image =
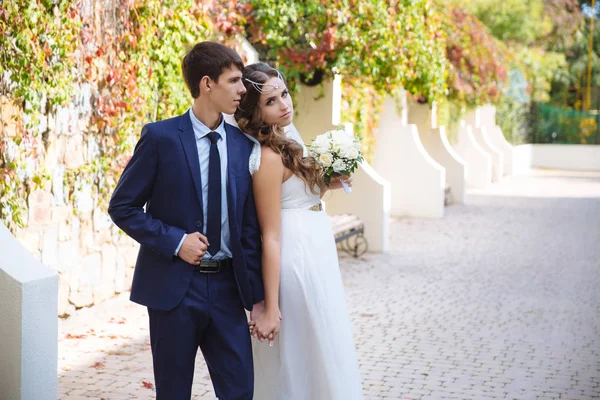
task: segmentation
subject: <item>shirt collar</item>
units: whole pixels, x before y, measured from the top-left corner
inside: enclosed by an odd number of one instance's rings
[[[213,130],[210,129],[194,115],[192,108],[190,108],[189,113],[193,128],[195,136],[197,140],[204,138],[204,137]],[[221,120],[218,127],[214,130],[220,134],[222,139],[226,138],[225,137],[225,130],[224,126],[225,120],[223,115],[221,115]]]

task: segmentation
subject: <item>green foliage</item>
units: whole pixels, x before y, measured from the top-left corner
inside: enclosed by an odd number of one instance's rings
[[[537,46],[551,51],[563,48],[571,43],[581,26],[582,20],[581,8],[576,0],[470,0],[465,3],[466,8],[485,24],[493,36],[505,42],[510,46],[517,44],[521,46]]]
[[[532,101],[541,102],[548,102],[550,98],[551,84],[554,77],[562,70],[567,67],[565,55],[561,53],[547,52],[539,48],[531,47],[523,47],[516,55],[516,66],[523,71],[529,84],[530,97]]]
[[[590,28],[588,18],[585,26],[575,43],[566,50],[566,67],[559,69],[553,77],[551,98],[550,103],[557,106],[579,109],[583,108],[588,82],[587,78]],[[600,22],[596,19],[593,34],[593,45],[591,55],[591,73],[590,86],[595,93],[592,93],[590,108],[595,109],[600,109],[600,104],[597,89],[600,85]]]
[[[287,73],[288,78],[295,79],[320,69],[329,73],[340,73],[345,78],[356,77],[377,90],[404,87],[412,93],[418,93],[432,100],[444,94],[445,88],[445,65],[443,44],[438,39],[440,22],[434,12],[429,0],[397,1],[374,0],[367,2],[355,2],[344,0],[329,2],[310,0],[291,2],[283,2],[272,0],[250,0],[253,7],[251,26],[248,30],[251,35],[251,40],[261,52],[265,60],[274,62]]]
[[[79,45],[78,35],[81,23],[77,10],[71,1],[32,1],[17,0],[0,3],[0,125],[2,129],[0,136],[0,217],[9,229],[14,230],[24,224],[27,197],[30,190],[44,185],[49,177],[38,164],[40,154],[43,150],[41,133],[37,127],[40,115],[40,107],[51,107],[68,102],[80,77],[74,70],[76,63],[75,53]],[[5,125],[13,119],[17,128],[16,136],[9,136]],[[22,116],[14,114],[14,109],[23,112]],[[10,115],[5,115],[4,109],[12,110]]]
[[[189,93],[184,86],[180,71],[181,58],[190,45],[213,35],[213,17],[219,27],[226,27],[229,20],[228,12],[238,2],[214,2],[211,6],[191,0],[175,0],[164,2],[144,0],[133,2],[125,1],[112,3],[111,19],[100,13],[84,20],[80,17],[77,3],[66,1],[0,2],[0,84],[1,94],[12,100],[19,115],[2,115],[9,104],[3,100],[0,114],[1,122],[9,118],[15,119],[18,129],[16,137],[10,137],[2,131],[0,170],[0,218],[13,230],[23,225],[29,191],[49,180],[45,173],[34,173],[43,170],[42,160],[45,148],[37,122],[40,115],[54,113],[56,105],[69,105],[75,89],[84,82],[91,85],[94,114],[85,130],[86,139],[96,142],[99,152],[95,158],[82,166],[65,171],[65,184],[70,202],[75,201],[76,189],[83,183],[91,184],[95,205],[103,210],[122,169],[131,156],[133,146],[144,123],[182,113],[190,103]]]
[[[141,95],[147,102],[144,109],[148,112],[148,117],[153,120],[158,120],[174,116],[183,112],[190,104],[190,95],[181,76],[181,60],[189,48],[202,39],[210,36],[212,27],[205,11],[195,0],[172,0],[165,2],[145,1],[131,11],[131,21],[134,31],[145,33],[138,37],[136,43],[132,43],[123,51],[128,55],[127,64],[144,66],[137,70],[138,85]]]
[[[534,143],[556,143],[579,144],[595,144],[600,145],[599,114],[585,111],[581,111],[556,107],[546,104],[534,103],[533,108],[532,127],[530,141]]]
[[[377,0],[358,2],[346,0],[329,1],[311,0],[288,2],[273,0],[250,0],[252,9],[247,30],[251,41],[261,54],[261,58],[280,68],[286,76],[291,87],[296,87],[301,80],[306,81],[323,74],[326,79],[337,73],[342,75],[345,89],[343,119],[354,124],[356,133],[364,137],[363,148],[368,158],[373,140],[382,93],[403,87],[410,93],[428,101],[439,99],[446,94],[447,63],[439,13],[433,8],[431,0]]]
[[[469,0],[466,4],[469,10],[481,21],[487,26],[491,34],[497,38],[505,42],[517,42],[521,44],[528,45],[533,44],[537,39],[550,33],[552,29],[552,22],[549,17],[544,14],[544,0]]]
[[[73,75],[72,70],[76,62],[74,54],[79,44],[78,36],[81,23],[76,6],[70,1],[14,0],[0,3],[0,92],[5,96],[9,90],[15,102],[28,101],[33,109],[40,105],[40,94],[44,93],[50,106],[63,103],[69,100],[78,77]]]
[[[505,82],[507,75],[506,67],[507,51],[503,44],[490,35],[486,27],[476,18],[455,2],[448,2],[443,5],[438,5],[440,12],[444,12],[443,27],[446,37],[446,55],[451,65],[449,78],[450,100],[456,102],[462,106],[475,106],[497,101],[501,94],[501,85]]]
[[[496,120],[502,131],[505,137],[511,144],[516,145],[524,143],[527,141],[528,131],[528,118],[530,109],[528,105],[514,100],[507,96],[503,96],[496,106],[497,108]]]

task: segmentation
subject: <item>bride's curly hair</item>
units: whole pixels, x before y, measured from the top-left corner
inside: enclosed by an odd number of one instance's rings
[[[243,82],[247,91],[243,97],[234,115],[240,130],[256,138],[262,146],[267,146],[277,153],[282,157],[283,165],[304,181],[306,185],[315,194],[317,187],[322,187],[324,183],[320,169],[314,157],[303,157],[303,147],[294,140],[286,137],[283,127],[275,124],[271,125],[264,122],[259,104],[260,92],[248,80],[259,83],[266,83],[269,79],[279,77],[285,79],[278,71],[264,63],[255,63],[245,67],[243,71]]]

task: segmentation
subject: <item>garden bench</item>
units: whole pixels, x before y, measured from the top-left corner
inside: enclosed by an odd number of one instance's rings
[[[332,223],[335,241],[343,251],[352,255],[358,257],[368,251],[368,243],[364,235],[364,224],[358,216],[350,214],[339,214],[330,216]]]

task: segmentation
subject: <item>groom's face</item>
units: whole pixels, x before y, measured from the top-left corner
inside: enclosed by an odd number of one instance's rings
[[[240,103],[241,97],[246,91],[242,81],[242,71],[235,67],[228,68],[223,71],[216,82],[212,82],[210,94],[211,99],[218,110],[219,111],[228,114],[233,114]]]

